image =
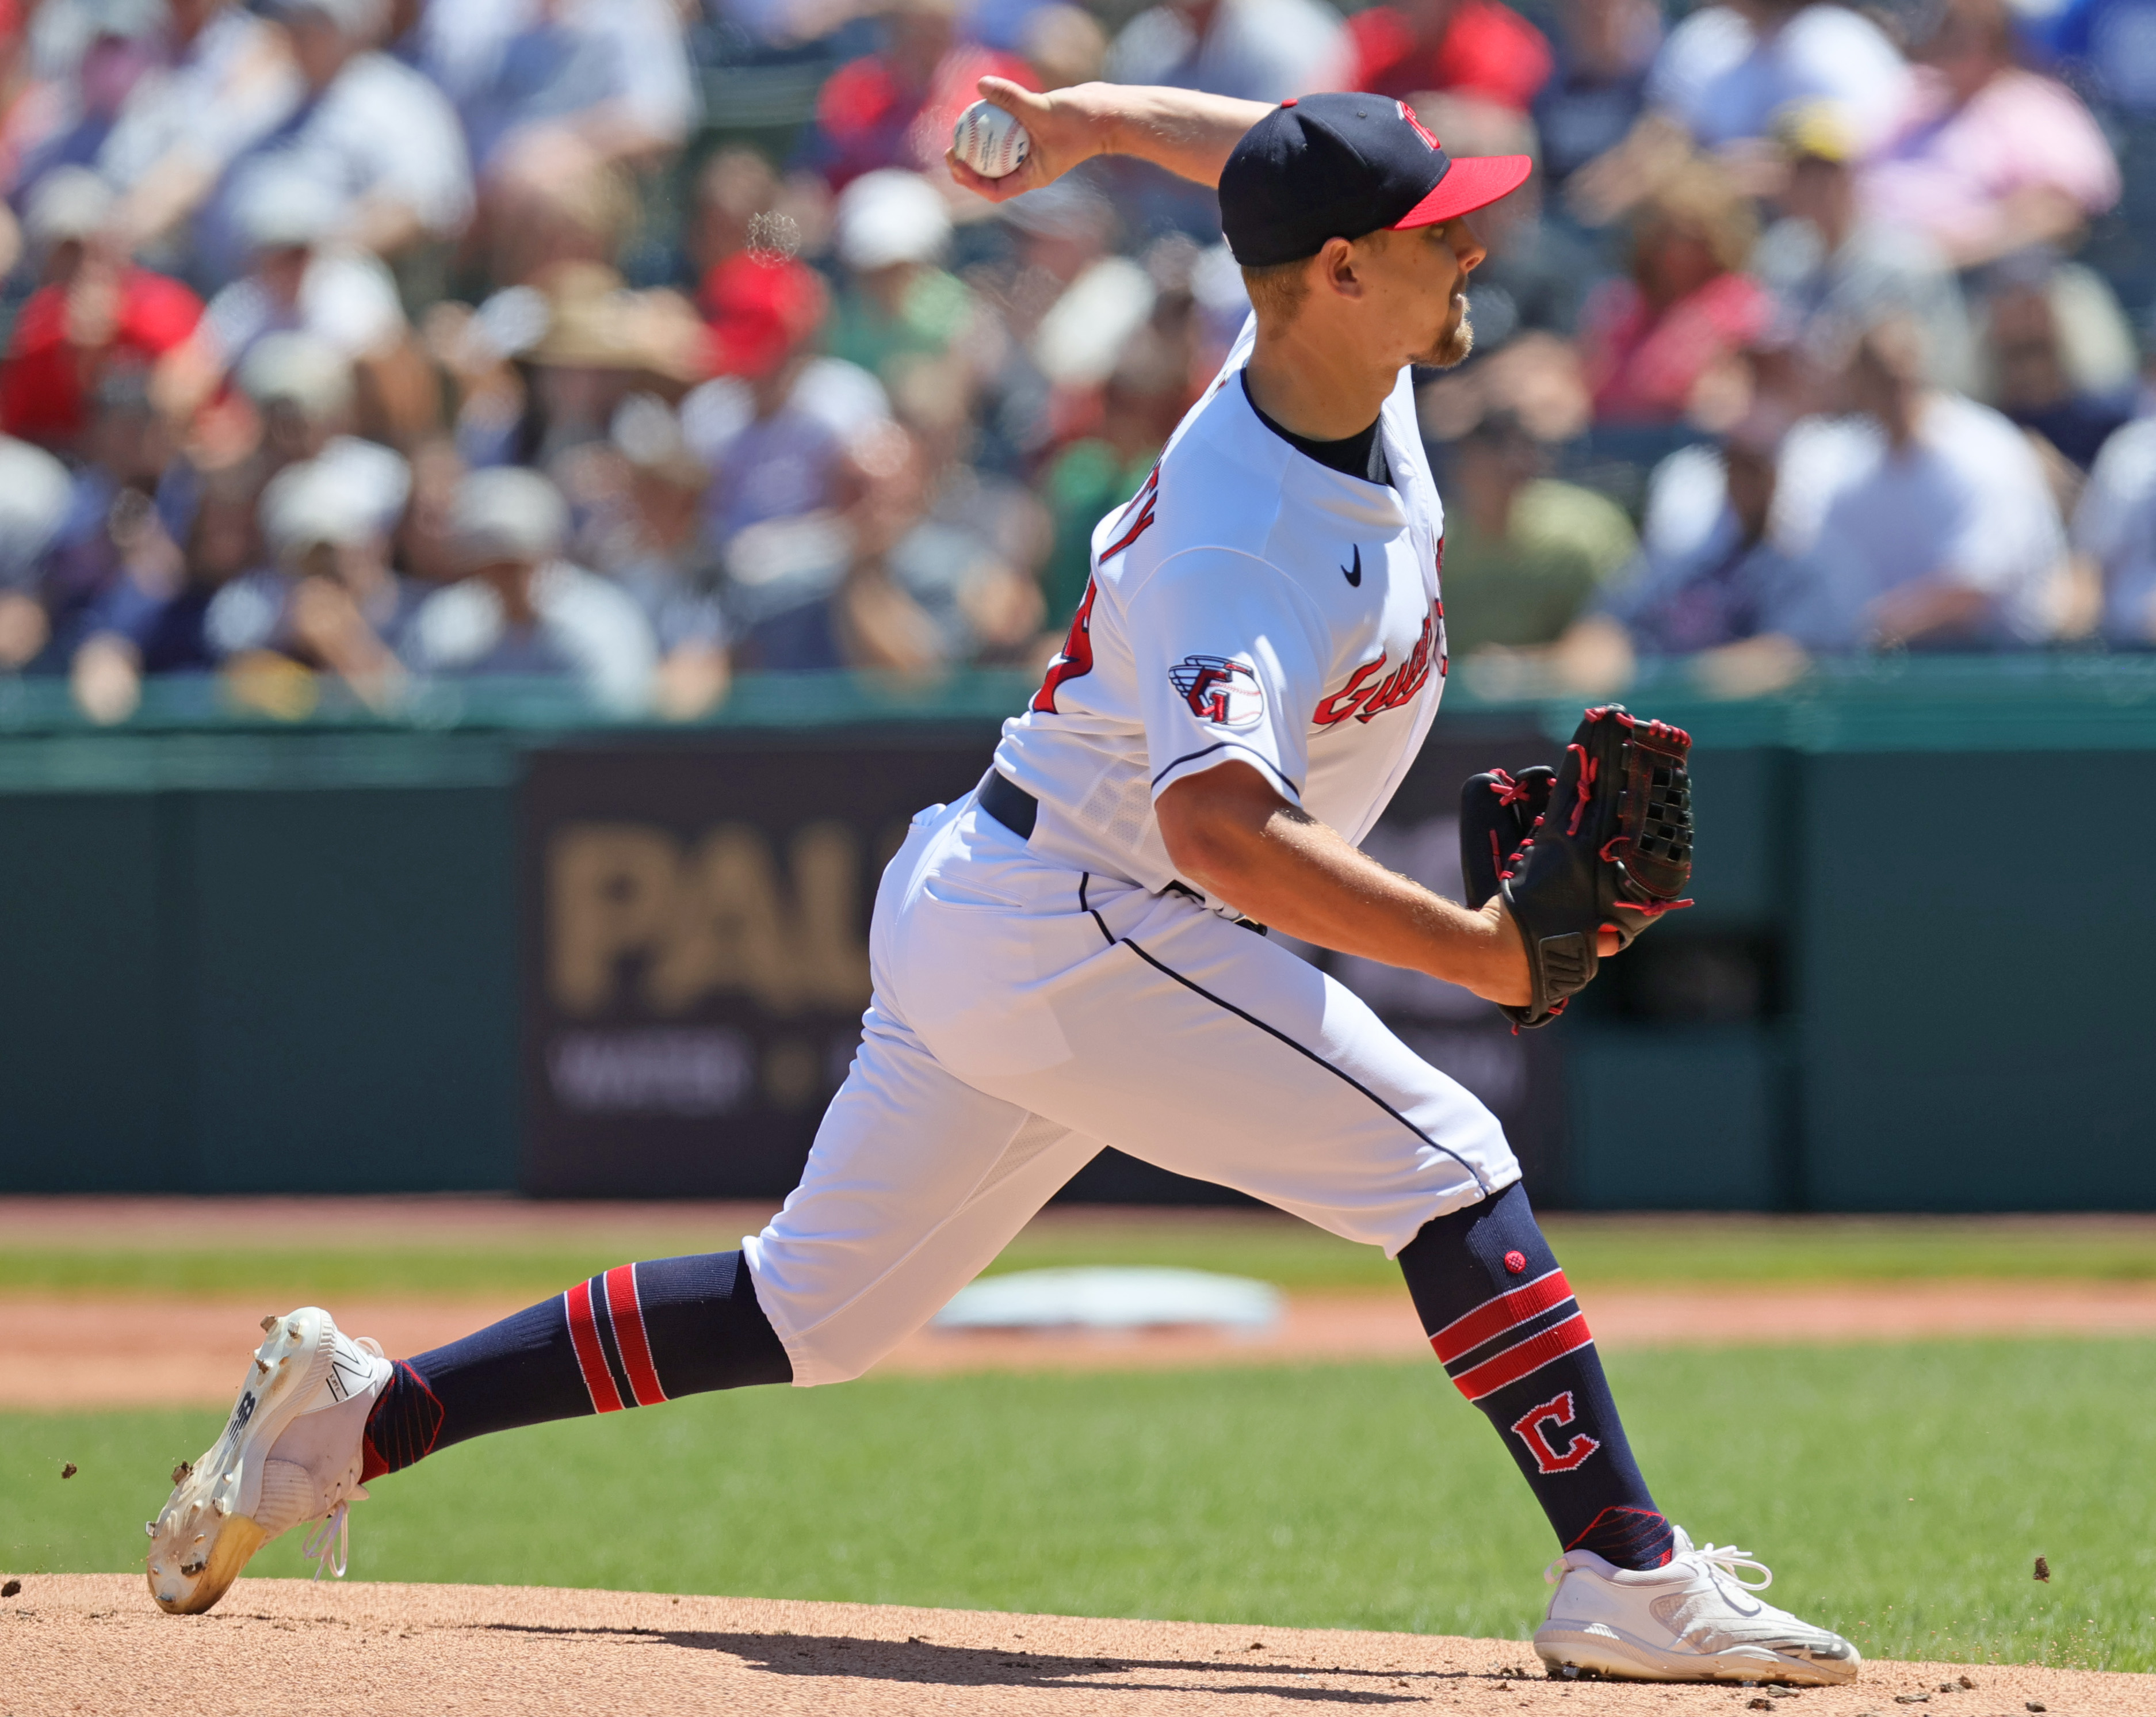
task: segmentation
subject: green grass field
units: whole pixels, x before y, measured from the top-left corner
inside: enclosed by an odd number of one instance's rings
[[[1555,1214],[1544,1224],[1571,1279],[1583,1287],[1880,1281],[1953,1278],[2156,1280],[2156,1226],[2129,1220],[2074,1219],[1606,1217]],[[263,1293],[300,1303],[357,1297],[527,1294],[536,1298],[624,1260],[732,1246],[739,1237],[671,1222],[619,1225],[600,1213],[572,1235],[542,1240],[478,1227],[467,1236],[437,1231],[406,1243],[357,1242],[331,1226],[285,1244],[106,1245],[14,1233],[0,1247],[0,1292]],[[1085,1263],[1174,1264],[1253,1276],[1290,1288],[1399,1287],[1398,1270],[1380,1255],[1281,1216],[1232,1212],[1130,1216],[1055,1211],[1019,1236],[992,1270]]]
[[[529,1430],[453,1449],[387,1481],[354,1514],[355,1577],[606,1586],[1301,1625],[1358,1626],[1524,1637],[1538,1614],[1548,1534],[1494,1436],[1430,1365],[1143,1374],[890,1379],[815,1391],[760,1391]],[[1776,1566],[1775,1598],[1851,1636],[1870,1654],[2156,1669],[2156,1344],[2082,1341],[1614,1354],[1609,1360],[1637,1448],[1666,1509],[1703,1536],[1737,1540]],[[0,1416],[0,1569],[15,1574],[133,1567],[172,1463],[208,1442],[219,1416],[203,1411]],[[257,1559],[262,1573],[304,1571],[290,1539]],[[2030,1577],[2038,1553],[2054,1571],[2048,1586]]]

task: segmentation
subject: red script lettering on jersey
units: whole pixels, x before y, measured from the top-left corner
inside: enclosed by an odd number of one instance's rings
[[[1043,683],[1029,707],[1033,713],[1057,713],[1056,696],[1060,686],[1068,681],[1091,674],[1094,666],[1094,654],[1090,635],[1090,620],[1096,594],[1096,585],[1090,578],[1061,650],[1049,666]]]
[[[1091,674],[1095,662],[1090,635],[1090,621],[1096,592],[1091,578],[1060,651],[1049,666],[1041,687],[1028,707],[1034,713],[1057,713],[1056,694],[1065,682]],[[1155,521],[1159,470],[1157,464],[1117,522],[1126,526],[1120,536],[1101,553],[1099,559],[1104,561],[1129,547]]]
[[[1342,689],[1321,699],[1312,714],[1312,723],[1327,727],[1353,716],[1365,724],[1378,714],[1409,702],[1424,689],[1430,675],[1434,655],[1440,655],[1439,674],[1445,672],[1440,643],[1442,614],[1441,604],[1435,604],[1408,658],[1381,681],[1372,679],[1386,666],[1386,654],[1357,668]]]

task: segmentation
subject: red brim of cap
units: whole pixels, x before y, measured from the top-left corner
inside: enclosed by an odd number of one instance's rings
[[[1394,226],[1397,229],[1414,229],[1453,220],[1489,205],[1518,188],[1531,174],[1532,158],[1526,156],[1454,157],[1440,183]]]

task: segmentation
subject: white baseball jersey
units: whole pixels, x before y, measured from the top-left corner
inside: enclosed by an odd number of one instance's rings
[[[1247,323],[1217,379],[1182,421],[1140,494],[1095,529],[1093,573],[1065,645],[1026,712],[1005,723],[994,766],[1040,802],[1032,846],[1040,855],[1157,890],[1176,880],[1152,804],[1170,783],[1234,758],[1254,765],[1286,796],[1355,842],[1367,835],[1415,757],[1438,705],[1447,665],[1439,578],[1443,515],[1419,437],[1409,376],[1404,371],[1380,417],[1392,486],[1349,477],[1303,455],[1257,416],[1240,383],[1255,337]]]

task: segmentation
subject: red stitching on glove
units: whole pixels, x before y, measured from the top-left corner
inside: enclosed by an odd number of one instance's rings
[[[1578,796],[1567,830],[1568,836],[1577,836],[1581,817],[1590,800],[1592,788],[1599,770],[1599,760],[1589,757],[1583,746],[1574,743],[1567,747],[1568,753],[1578,753],[1582,764],[1578,784]]]

